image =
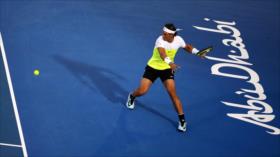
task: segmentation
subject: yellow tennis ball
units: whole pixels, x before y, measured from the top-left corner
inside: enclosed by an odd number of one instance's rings
[[[35,71],[34,69],[34,75],[37,76],[41,73],[40,72],[37,68]]]

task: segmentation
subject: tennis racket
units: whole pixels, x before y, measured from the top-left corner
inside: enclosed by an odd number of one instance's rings
[[[197,53],[197,56],[203,57],[207,55],[207,54],[213,50],[213,46],[210,46],[201,50]]]

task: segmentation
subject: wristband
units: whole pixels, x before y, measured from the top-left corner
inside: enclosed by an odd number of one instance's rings
[[[171,59],[169,57],[165,57],[164,60],[164,62],[168,64],[172,63]]]
[[[192,50],[192,54],[196,54],[200,51],[198,49],[194,48]]]

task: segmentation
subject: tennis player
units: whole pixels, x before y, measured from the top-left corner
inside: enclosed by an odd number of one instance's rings
[[[135,105],[135,98],[144,95],[149,89],[153,83],[157,78],[160,78],[166,89],[172,101],[179,118],[178,130],[184,132],[186,131],[186,123],[184,114],[182,104],[179,98],[176,93],[174,77],[175,71],[180,67],[174,63],[174,59],[178,49],[181,48],[193,54],[196,54],[200,51],[189,44],[186,44],[182,37],[178,36],[177,32],[182,29],[178,29],[171,23],[167,23],[163,28],[163,34],[157,38],[153,52],[152,56],[149,60],[146,67],[142,78],[140,82],[140,86],[135,90],[133,92],[129,93],[126,105],[128,109],[134,109]]]

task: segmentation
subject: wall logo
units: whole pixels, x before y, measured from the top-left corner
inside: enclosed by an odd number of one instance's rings
[[[211,73],[218,76],[227,77],[238,79],[246,81],[252,89],[241,88],[234,93],[244,97],[247,101],[243,103],[230,102],[226,101],[220,101],[225,105],[242,109],[244,109],[244,113],[228,113],[227,116],[266,128],[267,130],[266,132],[273,135],[280,135],[280,129],[276,127],[266,124],[272,121],[276,117],[273,113],[273,108],[265,101],[267,97],[265,95],[263,86],[259,83],[260,79],[259,75],[250,67],[254,64],[248,62],[249,56],[248,52],[245,47],[240,31],[235,27],[236,23],[235,22],[231,22],[212,20],[208,18],[204,18],[205,21],[210,22],[214,22],[215,25],[217,25],[217,28],[209,28],[197,26],[192,26],[199,30],[211,32],[218,33],[225,35],[229,35],[227,39],[222,40],[223,45],[234,49],[229,51],[232,53],[226,56],[229,58],[220,58],[208,56],[207,58],[214,61],[218,62],[211,67]],[[230,69],[235,70],[240,70],[246,73],[246,75],[240,75],[234,74],[227,72],[222,72],[222,68],[225,71]]]

